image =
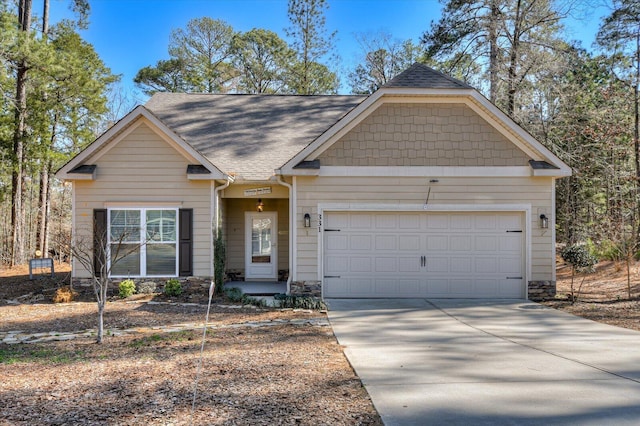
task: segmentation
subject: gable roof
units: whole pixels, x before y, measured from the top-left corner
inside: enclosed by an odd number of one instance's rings
[[[317,138],[367,97],[363,96],[343,96],[249,95],[191,94],[157,93],[144,106],[178,135],[225,172],[236,176],[238,180],[256,181],[269,179],[279,167]]]
[[[343,118],[283,165],[276,173],[284,174],[318,175],[320,168],[298,167],[302,164],[317,163],[317,157],[384,103],[403,103],[412,98],[422,102],[455,102],[465,104],[479,115],[515,145],[534,160],[531,164],[531,174],[535,176],[549,176],[558,177],[571,175],[571,170],[566,164],[475,89],[467,84],[441,73],[423,64],[416,63],[395,77],[351,111]],[[549,167],[533,167],[541,163],[546,163]]]
[[[227,175],[216,167],[190,144],[181,138],[148,110],[142,106],[137,106],[77,155],[64,165],[56,172],[56,176],[61,179],[78,180],[95,179],[96,165],[85,163],[91,161],[109,148],[110,143],[118,139],[135,127],[142,121],[151,126],[158,134],[163,135],[165,140],[182,155],[187,158],[197,161],[203,170],[196,174],[202,176],[207,175],[206,179],[226,179]],[[186,173],[190,175],[188,167]]]
[[[463,82],[439,72],[421,63],[415,63],[404,71],[399,74],[382,86],[384,88],[418,88],[441,89],[474,89],[472,87]]]

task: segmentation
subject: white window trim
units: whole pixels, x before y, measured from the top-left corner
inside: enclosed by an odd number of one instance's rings
[[[140,270],[142,274],[134,275],[115,275],[110,272],[109,276],[113,278],[156,278],[165,277],[169,278],[178,277],[179,251],[179,208],[174,204],[170,206],[153,204],[139,205],[134,206],[130,204],[125,205],[117,203],[111,203],[107,210],[107,260],[109,267],[109,271],[111,271],[111,214],[112,210],[131,210],[140,211],[140,240],[134,244],[139,244]],[[174,274],[170,275],[152,275],[146,274],[147,269],[146,260],[146,250],[147,244],[154,244],[159,243],[148,241],[143,243],[142,241],[146,236],[146,212],[149,210],[170,210],[175,212],[176,218],[176,238],[174,242],[176,248],[176,252],[174,270]],[[169,242],[161,242],[164,244],[169,244]]]

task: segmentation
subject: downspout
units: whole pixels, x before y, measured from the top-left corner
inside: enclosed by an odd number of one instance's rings
[[[215,188],[214,205],[213,234],[212,232],[213,239],[212,244],[212,252],[211,265],[212,277],[215,277],[215,241],[217,237],[218,228],[220,223],[220,192],[225,189],[229,187],[230,184],[234,182],[234,178],[227,175],[227,179],[225,183],[220,186]]]
[[[289,271],[287,283],[287,294],[290,294],[291,283],[295,275],[294,252],[293,242],[295,241],[296,229],[296,197],[292,185],[284,181],[282,175],[277,175],[277,183],[288,188],[289,192],[289,234],[288,232],[289,239]]]

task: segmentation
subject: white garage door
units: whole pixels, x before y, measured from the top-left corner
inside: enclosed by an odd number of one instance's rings
[[[323,284],[324,298],[404,298],[408,297],[457,298],[525,298],[524,267],[524,233],[522,213],[468,212],[462,213],[440,212],[329,212],[325,214],[324,233],[324,275]]]

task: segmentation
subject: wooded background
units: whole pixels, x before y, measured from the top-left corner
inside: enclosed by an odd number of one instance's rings
[[[640,146],[639,138],[640,32],[640,0],[609,0],[610,13],[604,17],[597,32],[596,45],[586,48],[565,36],[563,25],[579,4],[583,8],[587,1],[511,0],[444,0],[441,18],[426,25],[418,40],[400,40],[385,32],[354,35],[362,49],[359,63],[342,73],[337,59],[333,54],[336,33],[329,31],[324,15],[330,3],[324,0],[288,0],[289,25],[283,36],[262,28],[239,33],[224,21],[209,17],[198,18],[172,31],[168,48],[169,56],[139,70],[134,82],[146,96],[159,91],[218,93],[333,94],[347,86],[352,93],[370,94],[414,62],[422,62],[474,86],[572,168],[573,176],[557,180],[557,228],[559,244],[585,243],[599,257],[625,260],[637,255],[640,244]],[[64,256],[70,252],[70,187],[54,179],[53,173],[135,105],[132,97],[91,46],[77,32],[88,24],[90,0],[69,0],[55,3],[55,7],[72,7],[76,18],[49,25],[49,0],[44,1],[43,11],[32,11],[32,0],[0,0],[0,157],[0,264],[23,264],[39,250],[46,256]]]

